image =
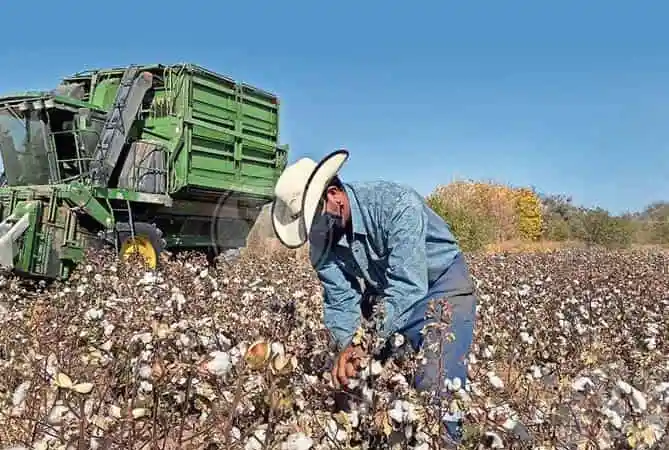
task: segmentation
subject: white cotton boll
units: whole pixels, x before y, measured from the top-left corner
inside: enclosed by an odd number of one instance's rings
[[[504,384],[501,378],[497,376],[494,372],[490,371],[488,372],[487,373],[487,377],[489,382],[494,388],[499,389],[503,389],[504,385]]]
[[[606,407],[602,407],[600,411],[603,415],[607,417],[609,423],[617,429],[622,429],[622,419],[618,413]]]
[[[145,345],[151,343],[152,339],[152,334],[148,332],[143,332],[145,333],[139,333],[135,335],[131,338],[131,342],[140,341]]]
[[[109,337],[113,332],[115,328],[115,327],[113,324],[106,322],[103,321],[103,332],[105,337]]]
[[[24,381],[17,387],[12,396],[12,405],[15,407],[20,407],[24,404],[27,394],[28,390],[31,385],[30,381]]]
[[[608,379],[608,377],[604,371],[598,368],[592,371],[592,375],[602,380],[604,380]]]
[[[139,369],[139,377],[145,379],[150,379],[152,375],[152,369],[149,365],[143,364]]]
[[[290,435],[282,444],[281,449],[284,450],[308,450],[312,448],[313,444],[313,440],[308,436],[301,432]]]
[[[473,396],[478,397],[482,397],[483,393],[478,383],[472,383],[468,385],[468,389]]]
[[[585,391],[587,388],[595,386],[591,379],[587,377],[578,377],[572,384],[572,388],[574,391],[581,392]]]
[[[353,378],[349,378],[348,387],[350,389],[355,389],[360,386],[361,382],[359,379]],[[362,377],[365,378],[367,377]]]
[[[271,349],[271,354],[274,355],[284,355],[285,353],[285,348],[283,344],[279,342],[272,342],[270,347]]]
[[[655,386],[655,391],[658,393],[663,393],[667,391],[669,391],[669,382],[662,382]]]
[[[494,351],[489,347],[485,347],[482,352],[482,357],[485,359],[492,359],[494,355]]]
[[[404,435],[407,440],[411,440],[411,439],[413,435],[413,427],[410,425],[406,425],[404,428]]]
[[[400,373],[397,373],[391,377],[390,382],[399,386],[404,389],[409,387],[409,385],[404,375]]]
[[[543,375],[540,367],[536,365],[533,365],[531,369],[531,374],[534,379],[538,379],[542,377]]]
[[[177,291],[173,293],[171,298],[172,306],[176,307],[177,311],[182,311],[187,301],[184,295],[179,291]]]
[[[157,276],[154,274],[150,272],[145,272],[144,276],[143,277],[138,283],[138,284],[143,285],[147,285],[154,284],[157,280]]]
[[[431,440],[431,439],[430,435],[423,431],[418,431],[415,436],[415,439],[418,444],[429,444]]]
[[[637,412],[641,412],[646,410],[647,406],[647,402],[645,397],[638,389],[632,389],[632,405],[636,413]]]
[[[85,317],[89,320],[91,321],[95,321],[101,319],[103,315],[103,310],[101,309],[91,308],[85,313]]]
[[[395,400],[393,403],[391,408],[388,413],[389,417],[398,423],[412,423],[418,419],[418,415],[415,406],[411,403],[407,401],[401,400]]]
[[[113,345],[113,343],[111,339],[106,341],[100,346],[100,349],[108,352],[110,351]]]
[[[505,430],[510,431],[514,430],[515,426],[516,428],[517,421],[511,418],[507,418],[503,423],[502,426]]]
[[[342,442],[346,440],[348,436],[345,430],[341,427],[339,425],[335,420],[330,418],[326,424],[326,432],[329,437],[337,441]]]
[[[232,366],[232,362],[230,356],[227,352],[215,351],[209,354],[214,358],[207,362],[206,369],[211,373],[217,376],[221,376],[225,374],[230,370]]]
[[[375,360],[371,362],[370,369],[371,373],[374,377],[380,375],[383,371],[383,367],[382,365],[379,361]]]
[[[56,375],[59,371],[59,365],[58,360],[55,354],[54,353],[50,353],[47,357],[47,361],[45,370],[49,377],[55,377]]]
[[[352,428],[356,428],[359,426],[360,422],[359,415],[358,411],[355,411],[355,410],[348,413],[348,419],[350,424]]]
[[[58,401],[51,409],[48,415],[47,422],[52,425],[56,426],[62,424],[65,417],[69,413],[69,408],[64,405],[62,401]]]
[[[373,360],[369,365],[368,363],[360,373],[360,380],[367,380],[371,376],[376,376],[380,375],[383,371],[383,367],[381,363],[377,360]]]
[[[528,332],[524,331],[520,333],[520,337],[523,343],[530,345],[531,345],[534,343],[534,339]]]
[[[657,342],[655,337],[649,337],[651,338],[646,338],[644,341],[648,350],[652,351],[656,349],[657,347]]]
[[[395,348],[399,348],[400,347],[404,344],[405,340],[404,336],[401,334],[395,334],[393,338],[393,345]]]
[[[398,400],[393,403],[393,407],[389,410],[388,414],[391,419],[398,423],[402,423],[402,422],[404,418],[404,412],[401,406],[401,401]]]
[[[538,409],[534,409],[532,416],[532,423],[537,424],[543,424],[545,420],[545,414],[542,410]]]
[[[457,391],[456,392],[456,396],[460,399],[467,403],[470,403],[472,400],[469,394],[462,388]]]
[[[622,380],[617,380],[616,385],[620,391],[624,393],[629,395],[632,391],[632,387],[626,382]]]
[[[183,348],[189,348],[191,345],[191,340],[188,336],[184,334],[180,334],[178,338],[178,342],[182,347]]]
[[[249,437],[244,448],[246,450],[263,450],[264,444],[266,437],[266,429],[259,429],[254,431],[253,435]]]
[[[579,307],[579,311],[583,317],[587,319],[589,315],[588,316],[588,312],[584,305],[580,305]]]
[[[405,407],[406,414],[406,418],[409,423],[414,423],[419,420],[419,417],[418,412],[416,408],[412,403],[408,402],[406,402]]]

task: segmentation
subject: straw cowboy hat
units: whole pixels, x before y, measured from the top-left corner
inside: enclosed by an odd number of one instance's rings
[[[350,155],[347,150],[338,150],[331,153],[317,163],[309,158],[302,158],[286,168],[280,176],[275,188],[275,198],[273,202],[271,212],[273,229],[284,246],[291,248],[297,248],[307,242],[312,223],[321,198],[328,184],[337,174]]]

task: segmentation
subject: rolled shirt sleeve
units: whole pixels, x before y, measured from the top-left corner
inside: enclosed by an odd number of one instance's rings
[[[360,303],[362,297],[358,281],[344,272],[330,257],[315,270],[323,286],[324,310],[324,323],[340,351],[350,344],[356,331],[360,325],[361,317]]]
[[[384,290],[385,310],[385,315],[382,333],[382,338],[388,338],[404,326],[409,319],[414,305],[422,300],[428,293],[428,265],[426,247],[427,218],[421,200],[417,195],[405,194],[400,198],[389,217],[387,236],[388,266],[386,273],[387,285]]]

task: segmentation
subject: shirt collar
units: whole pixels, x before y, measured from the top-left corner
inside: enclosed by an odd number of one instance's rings
[[[344,189],[347,195],[350,210],[353,235],[365,235],[367,234],[362,220],[361,209],[352,189],[348,185],[344,184]],[[342,235],[337,244],[338,246],[348,247],[346,235]]]
[[[361,209],[357,199],[352,189],[348,185],[344,184],[344,188],[348,198],[351,216],[353,234],[358,234],[367,235],[366,230],[362,218]]]

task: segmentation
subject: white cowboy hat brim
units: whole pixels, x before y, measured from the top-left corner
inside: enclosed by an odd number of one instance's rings
[[[283,202],[273,201],[271,209],[271,220],[274,232],[284,246],[293,249],[301,246],[307,241],[307,236],[300,217],[293,217],[291,212],[287,205]]]
[[[336,176],[343,165],[347,160],[349,156],[348,150],[337,150],[324,158],[320,161],[307,182],[302,204],[302,213],[301,217],[303,225],[303,229],[306,230],[307,239],[321,198],[329,182]]]
[[[299,202],[301,209],[299,214],[294,214],[286,203],[275,198],[271,208],[271,220],[274,232],[284,246],[292,249],[300,247],[307,242],[312,222],[321,197],[328,183],[338,172],[348,158],[348,152],[344,150],[337,150],[324,158],[310,170],[302,188]]]

